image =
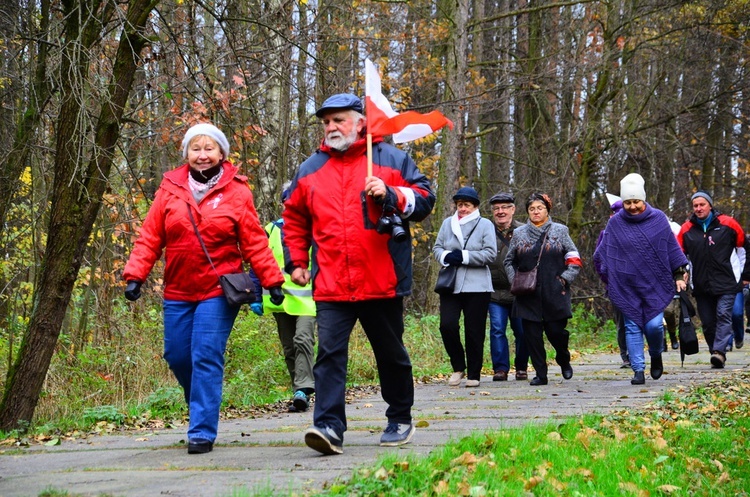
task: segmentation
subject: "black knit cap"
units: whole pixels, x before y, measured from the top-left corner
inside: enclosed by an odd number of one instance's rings
[[[480,200],[477,192],[474,188],[470,187],[461,187],[457,192],[452,198],[454,202],[458,202],[460,200],[468,201],[472,203],[476,206],[480,205]]]

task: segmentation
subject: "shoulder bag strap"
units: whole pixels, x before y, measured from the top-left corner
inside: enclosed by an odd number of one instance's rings
[[[190,221],[199,240],[201,246],[212,268],[217,275],[217,277],[219,276],[218,272],[215,267],[205,245],[201,235],[196,224],[192,213],[192,209],[189,203],[190,202],[186,202]]]
[[[541,242],[539,255],[535,267],[539,267],[538,266],[540,262],[541,258],[544,248],[544,244],[545,242],[550,228],[549,227],[546,231],[545,229],[544,235]]]
[[[463,248],[465,250],[467,244],[474,231],[478,225],[481,220],[481,217],[479,217],[475,225],[471,230],[464,243]]]

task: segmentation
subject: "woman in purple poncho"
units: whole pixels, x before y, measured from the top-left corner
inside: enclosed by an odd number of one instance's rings
[[[684,269],[688,262],[677,242],[664,213],[645,202],[644,178],[634,173],[626,176],[621,182],[621,197],[623,201],[623,210],[610,218],[601,241],[594,254],[595,265],[600,276],[608,287],[608,293],[612,302],[621,312],[625,321],[627,347],[634,376],[630,383],[636,385],[645,384],[644,334],[648,344],[651,361],[651,378],[657,379],[663,374],[662,350],[664,333],[662,313],[677,292],[685,290]]]

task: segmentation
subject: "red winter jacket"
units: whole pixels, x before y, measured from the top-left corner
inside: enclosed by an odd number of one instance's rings
[[[225,160],[223,176],[218,182],[197,205],[188,185],[189,166],[186,164],[165,174],[154,201],[150,208],[123,274],[124,280],[144,282],[165,248],[164,299],[196,302],[223,295],[217,274],[242,272],[242,260],[251,265],[264,287],[280,286],[285,281],[268,245],[268,239],[260,223],[253,202],[253,197],[245,177],[237,175],[237,168]],[[217,272],[212,268],[200,244],[188,215],[188,204]]]
[[[367,174],[366,141],[362,138],[343,153],[323,145],[319,151],[301,164],[290,188],[290,196],[284,205],[284,242],[288,247],[290,259],[285,268],[290,273],[297,267],[308,268],[309,248],[312,248],[312,266],[313,298],[317,301],[356,301],[389,298],[411,294],[412,260],[409,221],[420,221],[430,214],[435,201],[429,182],[406,153],[390,145],[379,143],[373,144],[373,175],[382,179],[389,188],[388,196],[403,219],[403,227],[408,237],[406,241],[396,242],[392,240],[390,233],[378,234],[375,228],[384,208],[363,192]]]

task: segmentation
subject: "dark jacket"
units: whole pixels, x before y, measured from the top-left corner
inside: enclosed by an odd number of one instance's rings
[[[410,221],[420,221],[430,214],[435,201],[428,179],[420,172],[412,159],[403,151],[387,144],[377,142],[373,146],[373,175],[382,179],[389,188],[389,197],[403,223],[407,239],[401,242],[394,241],[389,233],[377,233],[376,226],[384,208],[363,192],[367,173],[366,141],[362,139],[353,144],[343,153],[324,146],[301,165],[293,181],[283,215],[285,227],[284,241],[289,250],[290,260],[286,269],[291,273],[295,267],[307,268],[312,247],[312,265],[313,299],[319,301],[352,302],[409,295],[412,287],[412,244],[409,225]]]
[[[733,250],[744,251],[745,235],[738,222],[731,217],[712,210],[714,216],[704,233],[701,223],[694,214],[682,226],[677,238],[682,249],[691,261],[691,279],[695,295],[710,295],[715,296],[731,294],[735,294],[742,290],[741,281],[737,281],[730,260]],[[746,257],[740,280],[750,281],[750,258]]]
[[[504,264],[509,279],[512,283],[516,270],[528,271],[535,267],[539,253],[537,242],[544,236],[544,232],[548,230],[537,272],[537,283],[535,293],[528,295],[517,296],[510,316],[537,322],[554,321],[570,318],[572,314],[570,284],[578,275],[582,266],[580,256],[570,236],[566,226],[549,220],[539,228],[529,222],[515,230]]]
[[[513,303],[514,297],[510,292],[510,283],[504,265],[504,260],[508,252],[509,246],[515,229],[523,225],[516,220],[513,220],[510,227],[504,231],[495,226],[495,230],[497,247],[497,258],[489,265],[494,290],[490,301],[503,305],[509,305]]]

